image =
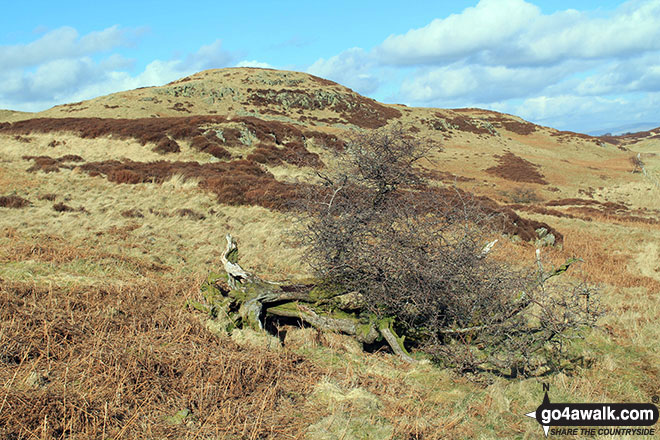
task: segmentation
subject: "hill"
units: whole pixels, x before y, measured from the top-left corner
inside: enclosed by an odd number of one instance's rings
[[[384,353],[364,354],[342,335],[319,335],[310,329],[277,328],[283,343],[237,331],[231,337],[215,338],[201,317],[183,307],[187,298],[199,298],[199,287],[210,271],[219,271],[225,231],[239,241],[242,265],[270,279],[304,279],[310,275],[295,240],[287,233],[292,226],[287,204],[306,185],[316,184],[315,171],[334,165],[332,152],[340,150],[352,132],[398,127],[438,145],[420,165],[438,189],[459,188],[505,219],[494,257],[516,262],[533,261],[538,227],[554,231],[558,244],[541,251],[555,265],[574,255],[584,258],[583,276],[606,287],[603,300],[611,310],[585,344],[575,349],[582,358],[566,373],[549,377],[557,402],[569,396],[580,401],[644,401],[660,392],[657,349],[660,278],[660,201],[657,174],[660,167],[658,130],[615,137],[594,137],[536,125],[515,116],[478,109],[413,108],[379,103],[331,81],[301,73],[249,68],[207,70],[163,86],[127,91],[33,113],[0,112],[0,363],[0,379],[6,384],[0,405],[1,435],[61,438],[238,436],[260,438],[300,437],[323,438],[323,431],[356,438],[367,421],[375,427],[371,438],[459,438],[524,436],[539,429],[521,415],[541,404],[541,391],[535,379],[512,380],[494,376],[476,384],[431,365],[406,366]]]

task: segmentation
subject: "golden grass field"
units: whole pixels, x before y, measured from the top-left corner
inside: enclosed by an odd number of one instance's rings
[[[535,439],[543,436],[539,425],[522,414],[535,410],[543,398],[542,383],[550,384],[552,402],[648,402],[660,393],[660,145],[657,131],[619,139],[602,139],[536,126],[513,116],[475,109],[450,110],[381,105],[326,80],[299,73],[244,68],[202,72],[166,86],[130,91],[57,107],[38,114],[2,111],[0,123],[0,226],[0,438],[17,439]],[[216,336],[201,315],[185,307],[187,299],[200,297],[199,287],[210,271],[219,271],[226,231],[239,241],[241,265],[269,279],[298,280],[311,276],[292,232],[298,225],[274,202],[297,185],[313,182],[314,168],[286,152],[294,148],[333,166],[323,140],[345,137],[350,130],[367,130],[396,125],[440,145],[421,164],[439,186],[453,186],[488,197],[525,218],[546,223],[564,235],[563,246],[542,249],[546,261],[557,264],[574,255],[585,260],[572,275],[603,286],[602,300],[608,311],[588,337],[571,349],[583,359],[565,371],[539,378],[463,377],[425,361],[408,365],[384,350],[365,354],[350,337],[288,327],[283,346],[274,338],[237,330],[232,337]],[[181,151],[162,154],[153,151],[155,143],[97,128],[94,136],[81,131],[89,119],[45,131],[45,122],[16,125],[37,118],[140,118],[191,117],[199,115],[223,116],[226,120],[185,121],[216,132],[230,158],[220,158],[194,147],[190,137],[168,133]],[[519,264],[534,263],[535,244],[502,236],[492,255]],[[245,169],[235,180],[226,178],[222,167],[240,162]],[[640,154],[645,174],[630,160]]]

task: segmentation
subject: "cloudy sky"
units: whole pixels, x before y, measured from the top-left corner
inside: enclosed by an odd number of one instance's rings
[[[203,69],[240,66],[256,66],[309,72],[339,82],[363,94],[385,102],[430,107],[481,107],[515,114],[534,122],[558,128],[584,132],[641,124],[660,125],[660,0],[600,1],[529,0],[433,1],[336,0],[332,2],[272,1],[226,2],[222,1],[114,0],[110,2],[25,0],[4,5],[0,26],[0,108],[37,112],[55,105],[143,86],[160,85]]]

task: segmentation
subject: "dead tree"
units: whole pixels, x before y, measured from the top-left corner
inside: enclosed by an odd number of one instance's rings
[[[381,338],[386,341],[394,353],[407,362],[414,361],[403,345],[403,338],[399,337],[392,327],[392,319],[379,319],[373,314],[364,313],[362,300],[356,293],[320,286],[300,284],[284,284],[264,280],[242,268],[238,261],[238,248],[233,236],[226,234],[226,248],[221,258],[227,277],[212,275],[202,288],[205,302],[188,301],[190,306],[221,318],[229,331],[235,326],[248,327],[258,331],[265,331],[264,322],[267,317],[276,317],[295,318],[321,331],[340,333],[352,336],[360,343],[370,344]],[[224,280],[227,287],[223,288]]]

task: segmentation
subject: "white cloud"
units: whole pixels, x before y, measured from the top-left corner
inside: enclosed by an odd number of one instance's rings
[[[96,80],[104,74],[102,64],[94,63],[88,56],[83,58],[54,60],[41,65],[33,72],[13,71],[0,75],[0,96],[18,103],[22,102],[50,100],[57,101],[82,88]]]
[[[235,64],[235,67],[249,67],[266,68],[270,68],[270,69],[274,68],[273,66],[268,63],[255,60],[243,60]]]
[[[550,15],[543,15],[538,7],[523,0],[481,0],[477,5],[443,19],[436,19],[426,26],[418,29],[413,29],[402,35],[390,35],[375,51],[381,62],[398,65],[442,64],[459,59],[469,59],[482,64],[532,65],[553,63],[572,58],[581,59],[594,59],[612,57],[627,57],[632,53],[660,50],[660,28],[657,24],[660,17],[660,1],[654,0],[626,4],[606,18],[597,17],[574,10],[561,11]]]
[[[477,5],[447,17],[435,19],[425,26],[397,35],[391,35],[370,51],[359,48],[348,49],[332,57],[318,59],[307,71],[351,87],[361,93],[374,95],[379,89],[399,90],[388,95],[389,102],[404,102],[411,105],[496,107],[504,105],[513,108],[511,102],[527,100],[524,106],[516,105],[515,110],[533,118],[555,118],[540,111],[545,106],[562,104],[568,115],[582,110],[586,114],[606,116],[598,109],[620,107],[619,97],[629,93],[651,93],[660,90],[660,29],[657,22],[660,17],[660,0],[633,0],[612,11],[583,12],[572,9],[545,14],[536,5],[524,0],[481,0]],[[570,124],[576,118],[567,115],[563,123]]]
[[[205,69],[225,67],[231,64],[236,58],[233,53],[222,48],[222,42],[217,40],[180,59],[151,61],[138,75],[130,73],[135,61],[125,58],[117,53],[112,53],[98,60],[99,55],[130,43],[130,39],[127,33],[115,26],[98,32],[92,32],[82,37],[72,28],[61,28],[48,33],[32,43],[19,46],[0,46],[0,106],[18,110],[37,111],[62,103],[92,98],[101,95],[143,86],[161,85],[182,77]]]
[[[193,54],[188,55],[181,63],[178,68],[182,70],[191,70],[195,72],[208,69],[227,67],[231,63],[235,60],[235,55],[232,53],[222,48],[222,41],[219,39],[208,45],[201,46],[199,50]]]
[[[321,58],[311,65],[307,70],[308,73],[332,80],[355,90],[360,93],[367,94],[374,92],[379,87],[379,81],[373,70],[376,65],[373,57],[360,48],[355,47],[347,50],[339,54],[328,59]]]
[[[629,59],[621,62],[615,61],[605,64],[597,71],[585,78],[575,86],[575,93],[582,95],[598,95],[629,92],[651,92],[660,90],[660,53],[651,53]]]
[[[611,97],[562,95],[550,96],[540,95],[516,103],[509,101],[490,106],[495,110],[517,115],[527,120],[557,128],[586,132],[624,125],[633,121],[648,121],[657,120],[657,101],[646,99],[635,102],[625,97]],[[630,109],[635,108],[635,113]]]
[[[418,29],[413,29],[402,35],[390,35],[375,52],[382,62],[403,65],[445,62],[455,60],[484,50],[495,49],[513,39],[515,44],[515,35],[525,29],[529,22],[538,17],[540,13],[537,7],[522,0],[482,0],[474,7],[467,8],[460,14],[453,14],[444,19],[436,19],[426,26]]]
[[[527,96],[532,93],[542,90],[554,84],[572,72],[573,67],[569,65],[563,65],[547,67],[533,67],[513,68],[505,66],[486,66],[462,63],[456,63],[444,67],[428,69],[403,81],[400,91],[401,96],[405,101],[420,102],[429,102],[460,98],[464,100],[483,102],[490,102]]]
[[[137,29],[123,29],[118,26],[113,26],[101,31],[96,31],[80,37],[77,31],[70,27],[62,27],[47,33],[37,40],[28,44],[5,46],[0,46],[0,70],[5,70],[35,66],[54,60],[65,58],[75,58],[102,52],[106,52],[121,46],[131,45],[143,30]]]
[[[632,0],[611,11],[581,12],[574,9],[545,14],[533,4],[523,0],[481,0],[476,6],[400,35],[391,35],[371,52],[378,66],[389,65],[413,70],[403,80],[394,99],[414,105],[453,106],[479,106],[516,114],[536,122],[578,130],[597,121],[627,122],[641,116],[646,120],[658,120],[657,110],[650,103],[642,104],[643,97],[660,93],[660,26],[656,25],[660,17],[660,0]],[[632,113],[631,106],[639,110]]]

